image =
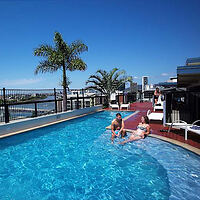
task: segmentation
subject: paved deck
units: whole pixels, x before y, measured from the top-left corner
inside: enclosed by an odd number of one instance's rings
[[[186,142],[184,139],[184,130],[170,129],[172,130],[168,133],[169,132],[162,132],[159,130],[168,130],[168,128],[163,126],[161,122],[160,123],[156,122],[150,122],[151,130],[152,134],[158,135],[159,136],[163,136],[171,139],[176,140],[180,142],[185,143],[192,146],[197,148],[200,149],[200,135],[190,132],[188,132],[188,139]],[[152,103],[148,102],[142,102],[144,103],[137,102],[131,104],[130,110],[132,110],[137,111],[135,110],[141,111],[134,115],[125,121],[125,128],[134,130],[137,126],[140,121],[142,116],[146,115],[146,114],[149,109],[153,112]]]

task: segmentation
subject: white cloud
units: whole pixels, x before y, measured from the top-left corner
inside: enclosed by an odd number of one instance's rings
[[[161,76],[169,76],[169,74],[167,73],[162,73]]]
[[[31,78],[29,79],[21,79],[11,80],[7,80],[1,81],[0,85],[2,85],[4,87],[8,87],[13,86],[11,87],[19,86],[23,86],[37,83],[42,81],[44,79],[38,78],[40,79],[35,79]]]
[[[137,79],[140,77],[135,76],[132,78]]]

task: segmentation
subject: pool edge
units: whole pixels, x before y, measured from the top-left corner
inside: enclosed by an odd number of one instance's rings
[[[147,136],[150,137],[148,136],[159,139],[164,141],[178,146],[183,148],[196,154],[199,156],[200,156],[200,149],[197,148],[185,143],[180,142],[176,140],[162,136],[154,134],[153,135],[152,133]],[[130,132],[134,131],[130,129],[125,129],[126,131]]]
[[[19,134],[20,134],[30,131],[45,127],[54,125],[55,124],[61,123],[67,121],[78,118],[88,115],[93,114],[98,112],[102,112],[103,110],[104,109],[99,109],[101,110],[98,110],[87,113],[82,114],[75,116],[60,120],[56,121],[55,121],[41,125],[32,127],[30,128],[25,129],[13,132],[0,135],[0,139],[1,139],[12,136]]]

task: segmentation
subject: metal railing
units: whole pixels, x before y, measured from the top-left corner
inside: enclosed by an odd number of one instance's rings
[[[172,91],[174,92],[169,92],[165,94],[166,102],[166,122],[172,122],[178,120],[182,120],[187,122],[188,123],[192,123],[196,120],[200,119],[200,92],[198,91]]]
[[[8,89],[2,88],[4,89],[0,89],[0,122],[8,123],[13,120],[21,119],[40,116],[54,113],[63,112],[63,104],[62,89],[35,89],[31,90],[23,89]],[[85,93],[84,88],[79,90],[72,90],[68,91],[67,100],[67,110],[79,109],[82,108],[89,107],[102,104],[105,102],[105,97],[101,95],[93,94],[94,95],[89,95]]]

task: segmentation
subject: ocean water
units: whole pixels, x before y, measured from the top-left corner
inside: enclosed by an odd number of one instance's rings
[[[199,183],[200,171],[199,173],[200,160],[198,156],[174,145],[149,137],[143,140],[137,141],[123,146],[118,144],[121,139],[117,138],[112,145],[110,141],[111,132],[104,130],[115,117],[116,112],[105,111],[57,124],[0,140],[0,199],[5,200],[38,200],[50,200],[73,199],[98,200],[108,199],[119,200],[131,199],[140,200],[147,199],[151,200],[178,199],[199,199]],[[131,113],[129,112],[122,112],[123,118]]]

